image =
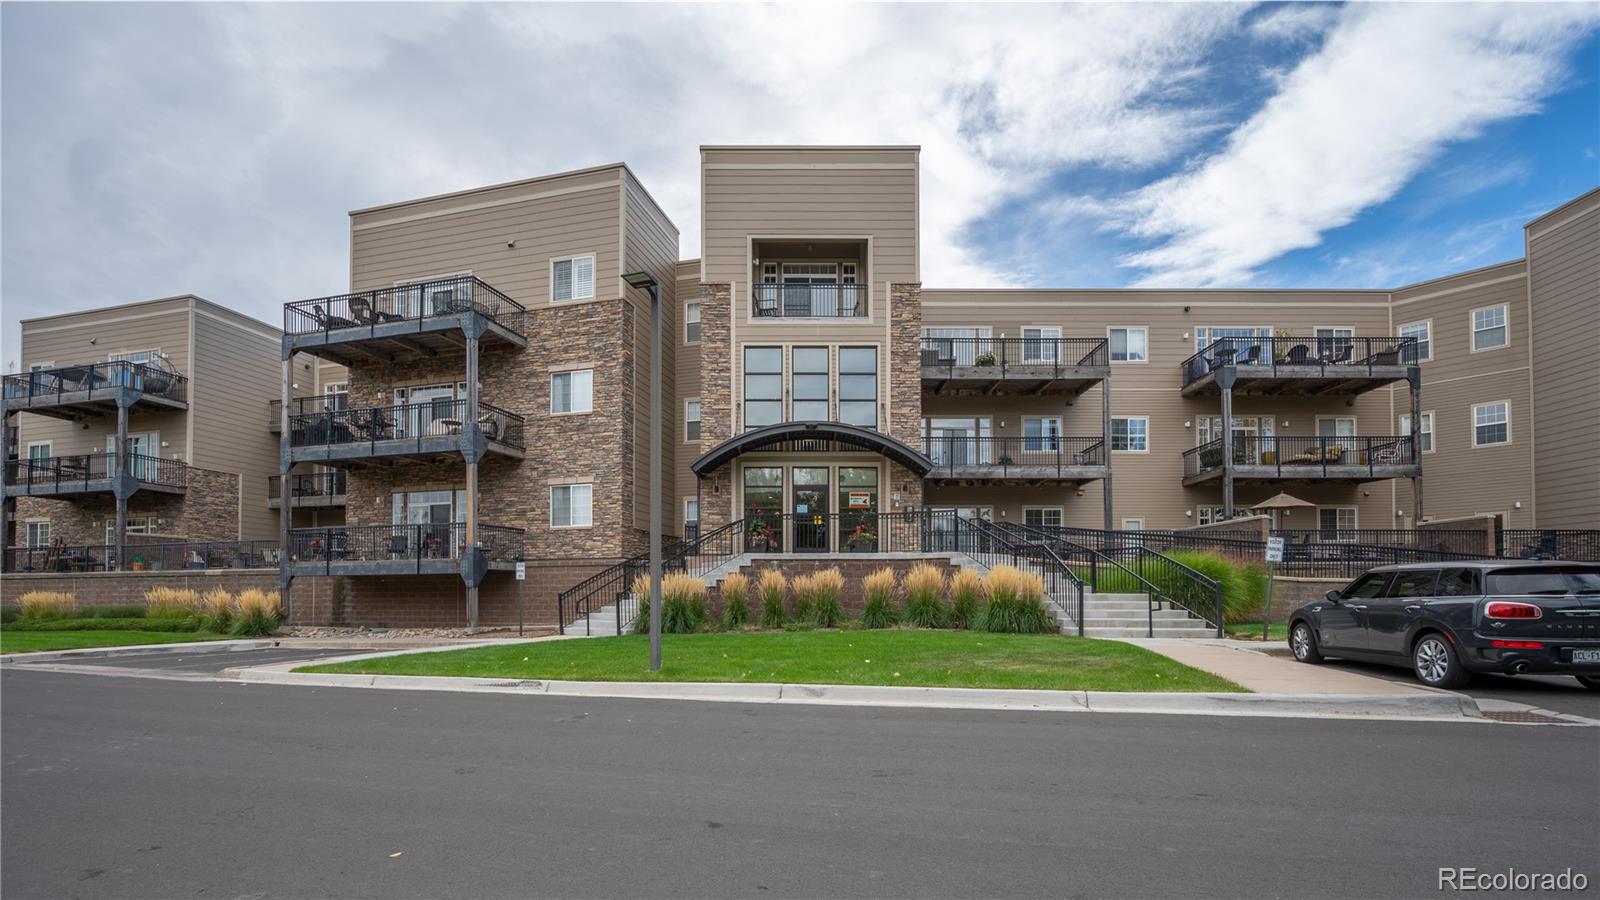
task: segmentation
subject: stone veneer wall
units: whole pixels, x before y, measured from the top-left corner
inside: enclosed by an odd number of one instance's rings
[[[702,284],[701,293],[701,449],[710,449],[732,437],[733,413],[731,390],[732,357],[731,338],[731,287],[728,283]],[[702,532],[707,532],[730,521],[732,492],[731,467],[723,466],[702,480],[700,510]]]
[[[889,285],[890,321],[888,434],[916,450],[921,450],[922,391],[920,359],[921,329],[921,285],[916,282]],[[891,509],[887,504],[894,494],[900,494],[898,509],[921,508],[924,496],[922,479],[899,465],[891,465],[889,473],[892,489],[891,497],[880,500],[880,509]]]
[[[278,569],[258,569],[171,570],[158,572],[18,573],[0,577],[0,605],[16,605],[21,594],[33,591],[52,591],[72,593],[78,606],[103,605],[126,605],[143,603],[146,590],[158,587],[195,590],[202,593],[219,587],[234,593],[248,589],[257,589],[270,592],[278,589]]]
[[[188,470],[186,491],[181,495],[139,490],[128,500],[129,517],[154,515],[163,520],[159,538],[186,541],[227,541],[240,539],[240,476],[236,474],[190,466]],[[17,497],[17,521],[44,519],[51,523],[52,540],[59,538],[65,545],[100,545],[106,542],[106,521],[115,518],[115,502],[108,494],[69,498]],[[19,526],[18,540],[26,533]]]

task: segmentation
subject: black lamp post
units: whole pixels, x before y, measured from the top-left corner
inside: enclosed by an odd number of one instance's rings
[[[650,671],[659,672],[661,668],[662,561],[661,557],[662,535],[661,507],[662,479],[662,408],[661,391],[662,317],[659,284],[649,272],[634,272],[622,276],[623,280],[632,287],[649,291],[652,321],[650,382],[650,467],[649,554],[650,602],[649,630],[650,648]]]

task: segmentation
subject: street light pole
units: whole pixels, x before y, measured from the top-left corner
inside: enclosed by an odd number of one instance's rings
[[[662,315],[658,282],[648,272],[624,274],[623,279],[633,287],[649,290],[652,320],[650,381],[651,424],[650,428],[649,555],[650,603],[649,629],[650,655],[649,670],[658,673],[661,669],[662,591],[661,587],[662,567],[661,549],[662,543],[661,499],[662,491],[662,401],[661,397]]]

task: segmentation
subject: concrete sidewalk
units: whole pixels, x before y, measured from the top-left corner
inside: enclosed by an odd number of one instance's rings
[[[1121,640],[1226,679],[1259,694],[1404,696],[1422,694],[1447,693],[1422,686],[1399,683],[1322,666],[1299,663],[1291,657],[1271,655],[1263,651],[1280,645],[1248,642],[1134,638],[1126,638]]]

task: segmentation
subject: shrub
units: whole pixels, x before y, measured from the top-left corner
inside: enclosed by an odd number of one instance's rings
[[[791,619],[792,622],[810,625],[812,621],[815,602],[814,577],[810,574],[800,574],[789,580],[794,600],[794,613]]]
[[[788,584],[783,574],[776,569],[769,568],[762,571],[758,580],[758,589],[762,604],[759,625],[763,628],[780,628],[787,622],[787,613],[784,602]]]
[[[1055,630],[1055,624],[1044,606],[1044,583],[1040,576],[1004,564],[990,569],[985,579],[985,591],[988,596],[988,602],[979,615],[976,627],[982,631],[1012,633],[1041,633]]]
[[[1169,557],[1218,582],[1223,592],[1225,623],[1233,623],[1260,620],[1266,595],[1267,572],[1263,563],[1226,556],[1213,552],[1188,552],[1168,552]],[[1158,583],[1159,587],[1188,608],[1209,617],[1214,601],[1211,597],[1199,593],[1190,580],[1173,578],[1171,583]]]
[[[17,607],[0,607],[0,624],[15,622],[20,618],[20,609]]]
[[[957,572],[950,581],[950,591],[952,602],[949,619],[949,627],[965,629],[972,627],[980,611],[983,600],[983,577],[976,570],[963,568]]]
[[[844,582],[843,574],[835,567],[814,573],[811,577],[812,599],[812,612],[810,621],[818,627],[829,628],[837,627],[844,617],[841,599]]]
[[[746,624],[749,617],[748,598],[750,585],[748,577],[738,571],[723,580],[721,590],[724,606],[722,621],[723,625],[730,628],[739,628]]]
[[[238,636],[265,636],[275,632],[280,622],[280,595],[276,592],[267,593],[256,589],[249,589],[240,593],[237,598],[236,615],[230,630],[231,634]]]
[[[193,590],[158,587],[147,590],[145,594],[147,618],[177,618],[187,616],[199,616],[201,612],[201,600],[199,594]]]
[[[8,625],[6,630],[15,632],[28,631],[132,631],[157,632],[193,632],[198,630],[200,621],[192,616],[177,618],[153,618],[141,617],[130,617],[21,619]]]
[[[916,627],[929,628],[944,628],[949,616],[942,600],[947,580],[945,574],[937,567],[927,563],[918,563],[904,576],[903,585],[906,595],[905,622]]]
[[[860,623],[867,628],[886,628],[896,624],[897,617],[894,605],[895,574],[892,568],[884,567],[869,574],[863,578],[863,586],[865,597]]]
[[[78,608],[74,615],[81,618],[119,618],[123,619],[145,617],[147,610],[143,605],[92,605]]]
[[[31,591],[21,595],[19,599],[19,617],[24,620],[68,617],[73,614],[76,601],[74,595],[65,592]]]
[[[220,634],[226,634],[231,630],[234,620],[234,598],[229,592],[217,587],[203,595],[202,604],[201,627],[207,631]]]

